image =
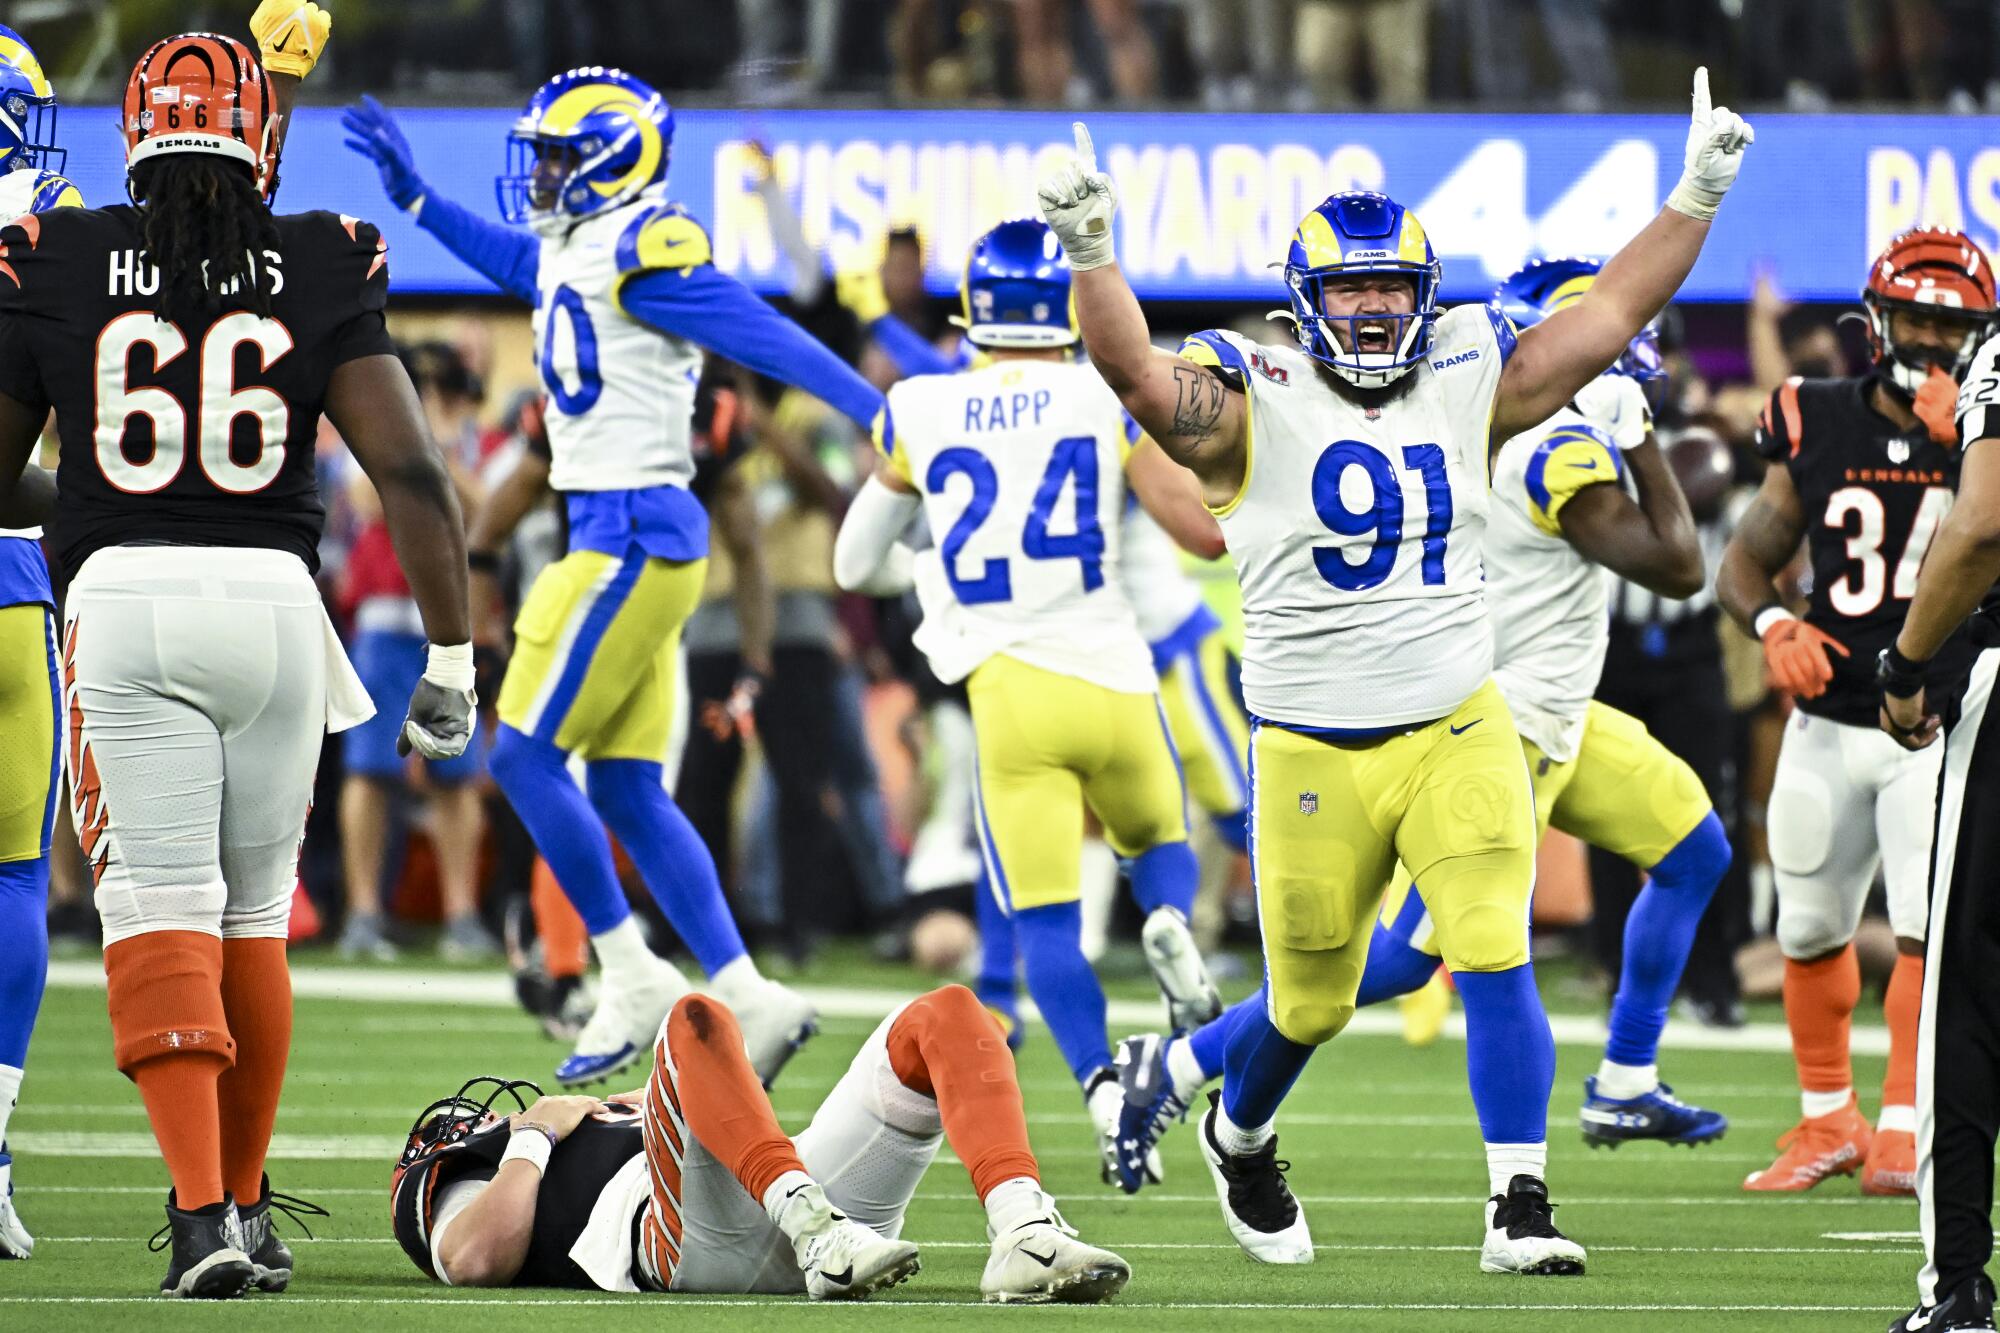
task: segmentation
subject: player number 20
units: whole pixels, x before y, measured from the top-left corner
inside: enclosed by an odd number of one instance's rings
[[[1359,563],[1351,562],[1345,548],[1336,546],[1313,547],[1312,555],[1319,575],[1335,588],[1352,593],[1378,587],[1391,576],[1403,541],[1406,508],[1402,482],[1389,456],[1376,446],[1362,441],[1342,440],[1327,446],[1316,463],[1311,476],[1311,499],[1318,518],[1330,531],[1345,537],[1371,536],[1373,540]],[[1446,542],[1453,523],[1453,504],[1443,450],[1436,444],[1405,446],[1401,451],[1403,469],[1418,474],[1424,483],[1427,515],[1420,565],[1421,578],[1424,585],[1442,585],[1446,579]],[[1350,470],[1358,470],[1366,479],[1370,497],[1362,508],[1350,508],[1342,494],[1342,482]]]
[[[128,493],[149,494],[165,488],[182,472],[190,434],[187,408],[168,389],[130,385],[133,352],[142,347],[148,349],[155,374],[189,350],[186,336],[177,325],[157,320],[152,312],[128,312],[107,323],[97,342],[95,452],[102,473],[113,486]],[[264,372],[294,346],[283,324],[242,311],[219,318],[204,336],[200,351],[195,433],[200,468],[218,489],[239,495],[258,491],[271,484],[283,466],[290,409],[284,398],[268,386],[236,386],[235,367],[240,347],[255,346]],[[154,444],[149,458],[136,462],[125,449],[126,426],[135,415],[150,419]],[[246,462],[231,454],[231,436],[238,417],[249,417],[256,427],[257,449]]]

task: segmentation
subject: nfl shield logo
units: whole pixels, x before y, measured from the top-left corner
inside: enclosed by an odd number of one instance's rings
[[[1301,814],[1310,816],[1316,813],[1318,808],[1318,798],[1316,792],[1306,791],[1299,794],[1299,809]]]
[[[1887,450],[1888,456],[1893,464],[1900,465],[1907,462],[1911,454],[1911,447],[1909,441],[1903,438],[1897,438],[1889,442]]]

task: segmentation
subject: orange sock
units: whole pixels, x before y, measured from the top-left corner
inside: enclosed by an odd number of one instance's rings
[[[1836,1093],[1851,1087],[1850,1039],[1851,1017],[1860,997],[1860,975],[1855,951],[1851,943],[1838,953],[1808,964],[1786,959],[1783,986],[1785,1010],[1802,1089],[1808,1093]]]
[[[928,993],[907,1006],[888,1030],[887,1045],[892,1069],[903,1086],[937,1100],[948,1143],[967,1168],[980,1201],[999,1183],[1021,1176],[1039,1180],[1039,1167],[1029,1145],[1022,1098],[1004,1033],[967,987],[951,984]]]
[[[293,1023],[293,1006],[285,939],[225,939],[223,946],[222,1000],[230,1031],[237,1043],[236,1063],[219,1080],[217,1091],[221,1124],[228,1128],[223,1140],[223,1180],[239,1204],[247,1205],[261,1199],[265,1163],[287,1064]]]
[[[1925,963],[1921,955],[1898,954],[1887,988],[1884,1003],[1884,1013],[1889,1032],[1890,1050],[1882,1094],[1884,1107],[1896,1106],[1913,1107],[1915,1101],[1916,1051]]]
[[[749,1063],[740,1027],[728,1007],[709,997],[691,994],[677,1002],[666,1024],[667,1045],[673,1061],[683,1117],[691,1135],[729,1170],[754,1200],[762,1201],[771,1184],[788,1171],[805,1172],[792,1140],[784,1134],[759,1079]]]
[[[173,1182],[177,1206],[187,1211],[220,1202],[224,1193],[217,1083],[236,1055],[221,999],[222,945],[218,938],[194,931],[158,931],[134,936],[106,946],[105,963],[116,1066],[137,1084],[163,1158]]]
[[[546,971],[552,978],[581,977],[586,970],[588,959],[588,934],[582,919],[564,893],[547,863],[538,857],[534,863],[531,875],[531,909],[542,944]]]

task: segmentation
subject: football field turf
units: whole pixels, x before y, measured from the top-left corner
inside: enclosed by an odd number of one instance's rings
[[[1476,1267],[1485,1169],[1456,1039],[1413,1050],[1393,1036],[1348,1034],[1313,1065],[1280,1115],[1280,1148],[1317,1240],[1318,1262],[1298,1269],[1256,1266],[1227,1237],[1189,1122],[1165,1140],[1166,1184],[1129,1199],[1097,1183],[1095,1152],[1076,1089],[1038,1024],[1019,1060],[1032,1131],[1047,1183],[1085,1239],[1121,1252],[1135,1266],[1132,1284],[1112,1307],[1031,1310],[977,1305],[985,1219],[948,1148],[924,1182],[904,1233],[922,1246],[923,1272],[866,1307],[810,1306],[807,1301],[450,1290],[423,1280],[389,1236],[387,1182],[406,1127],[420,1106],[479,1073],[545,1078],[562,1051],[496,998],[491,975],[343,971],[321,966],[299,1001],[294,1053],[272,1163],[274,1186],[332,1209],[311,1242],[279,1218],[299,1260],[291,1292],[216,1306],[154,1298],[165,1257],[146,1252],[167,1186],[134,1088],[111,1068],[102,990],[68,985],[50,988],[13,1127],[19,1209],[40,1243],[32,1262],[0,1264],[0,1330],[256,1327],[382,1331],[448,1328],[637,1329],[665,1320],[705,1329],[923,1329],[1057,1321],[1103,1329],[1325,1324],[1354,1329],[1494,1330],[1878,1329],[1910,1299],[1918,1256],[1913,1203],[1861,1198],[1852,1179],[1833,1180],[1808,1195],[1748,1196],[1738,1188],[1743,1174],[1770,1162],[1772,1141],[1797,1116],[1788,1055],[1767,1051],[1668,1050],[1662,1064],[1683,1093],[1732,1116],[1728,1138],[1696,1152],[1647,1144],[1591,1153],[1574,1130],[1575,1095],[1597,1052],[1582,1043],[1560,1045],[1549,1176],[1561,1226],[1590,1249],[1590,1275],[1556,1280],[1481,1274]],[[787,1129],[801,1128],[873,1025],[861,1012],[890,978],[879,970],[783,1074],[773,1099]],[[454,976],[476,977],[488,1004],[449,1003]],[[1856,1077],[1871,1112],[1881,1059],[1859,1058]],[[374,983],[368,999],[333,998],[352,978]]]

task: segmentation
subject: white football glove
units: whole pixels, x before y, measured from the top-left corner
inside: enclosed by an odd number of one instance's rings
[[[1722,199],[1737,177],[1745,147],[1755,141],[1752,126],[1726,107],[1712,107],[1707,68],[1699,67],[1694,75],[1691,123],[1685,151],[1683,176],[1666,201],[1666,206],[1698,220],[1707,221],[1714,217]]]
[[[1112,180],[1098,169],[1090,134],[1082,122],[1074,122],[1075,154],[1071,161],[1041,181],[1037,189],[1041,211],[1067,253],[1073,271],[1081,272],[1107,265],[1115,261],[1112,220],[1118,203]]]

